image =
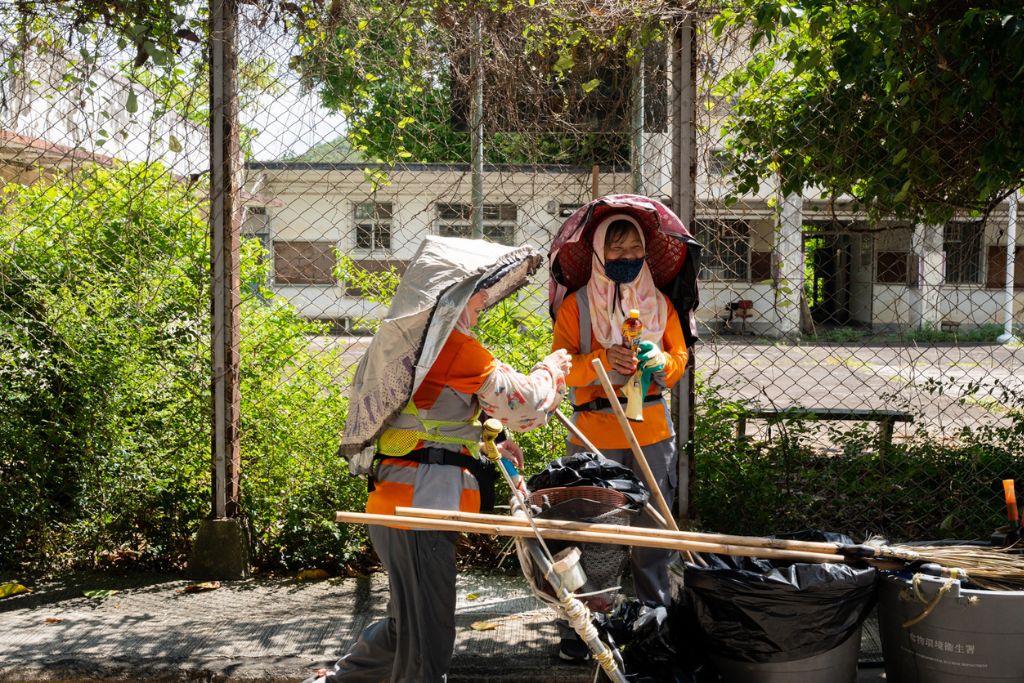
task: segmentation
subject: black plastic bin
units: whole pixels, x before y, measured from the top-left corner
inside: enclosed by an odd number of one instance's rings
[[[772,562],[761,559],[702,554],[709,566],[703,567],[688,562],[684,567],[685,607],[691,612],[702,648],[724,681],[731,683],[852,683],[856,680],[861,626],[875,603],[876,571],[870,567],[861,568],[843,564],[820,564]],[[803,532],[778,538],[853,543],[848,537],[820,532]]]

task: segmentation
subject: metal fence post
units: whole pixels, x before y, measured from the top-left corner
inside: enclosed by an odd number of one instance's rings
[[[692,15],[688,15],[674,33],[671,44],[672,114],[672,208],[692,231],[695,217],[697,159],[696,154],[696,43],[694,37],[694,23]],[[694,468],[693,454],[694,440],[695,385],[694,381],[695,349],[691,348],[686,369],[682,378],[672,390],[672,415],[676,429],[677,451],[679,455],[677,481],[678,485],[677,514],[681,528],[692,518],[692,492]]]
[[[239,519],[239,485],[240,463],[239,432],[240,395],[239,378],[240,356],[240,230],[241,218],[240,195],[241,171],[237,84],[237,0],[210,0],[210,94],[211,186],[210,191],[211,281],[211,357],[213,518],[204,522],[198,533],[190,562],[190,573],[196,576],[227,579],[242,578],[248,571],[247,541]]]
[[[631,157],[630,161],[632,188],[633,194],[644,195],[646,185],[644,176],[645,158],[644,140],[645,128],[645,106],[646,102],[645,83],[645,69],[644,48],[638,41],[638,61],[634,68],[631,98]]]
[[[483,160],[484,156],[483,143],[483,96],[484,82],[483,71],[482,20],[479,12],[475,12],[472,19],[472,28],[474,43],[471,59],[472,85],[471,112],[471,168],[472,236],[476,239],[483,239],[483,210],[484,200],[483,177]]]

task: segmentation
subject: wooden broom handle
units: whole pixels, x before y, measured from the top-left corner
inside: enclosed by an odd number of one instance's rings
[[[639,465],[659,509],[670,529],[675,531],[679,530],[671,511],[652,472],[621,405],[618,400],[616,392],[599,358],[595,358],[591,363],[605,391],[612,409],[629,444],[635,459]]]

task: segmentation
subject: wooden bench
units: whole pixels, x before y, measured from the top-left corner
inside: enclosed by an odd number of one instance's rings
[[[794,406],[783,408],[750,408],[737,415],[737,439],[742,442],[746,437],[746,420],[751,419],[764,419],[774,422],[793,419],[802,420],[872,421],[879,422],[879,452],[884,455],[890,449],[895,422],[914,422],[913,414],[904,411],[869,409],[829,408],[814,408]]]

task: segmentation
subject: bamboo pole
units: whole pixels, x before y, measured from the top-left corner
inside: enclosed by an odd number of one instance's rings
[[[598,543],[656,548],[680,551],[705,552],[747,557],[756,557],[820,563],[843,562],[845,558],[840,554],[819,553],[795,550],[785,550],[681,540],[651,536],[632,535],[550,528],[538,528],[540,535],[545,539],[560,540],[578,543]],[[336,515],[336,522],[385,525],[403,528],[424,529],[503,536],[536,538],[536,533],[528,527],[512,524],[476,523],[418,517],[338,511]]]
[[[608,400],[633,453],[634,457],[639,465],[654,498],[658,508],[671,530],[675,531],[679,530],[671,511],[662,493],[657,481],[629,424],[621,405],[618,400],[615,390],[599,358],[595,358],[591,363],[596,372],[607,396]]]
[[[539,528],[576,531],[588,531],[599,533],[730,545],[831,554],[842,553],[842,546],[833,543],[789,540],[742,536],[608,524],[602,524],[543,518],[535,518],[534,521]],[[530,528],[527,520],[521,517],[410,507],[397,507],[395,514],[401,517],[407,516],[483,524],[511,525]]]

